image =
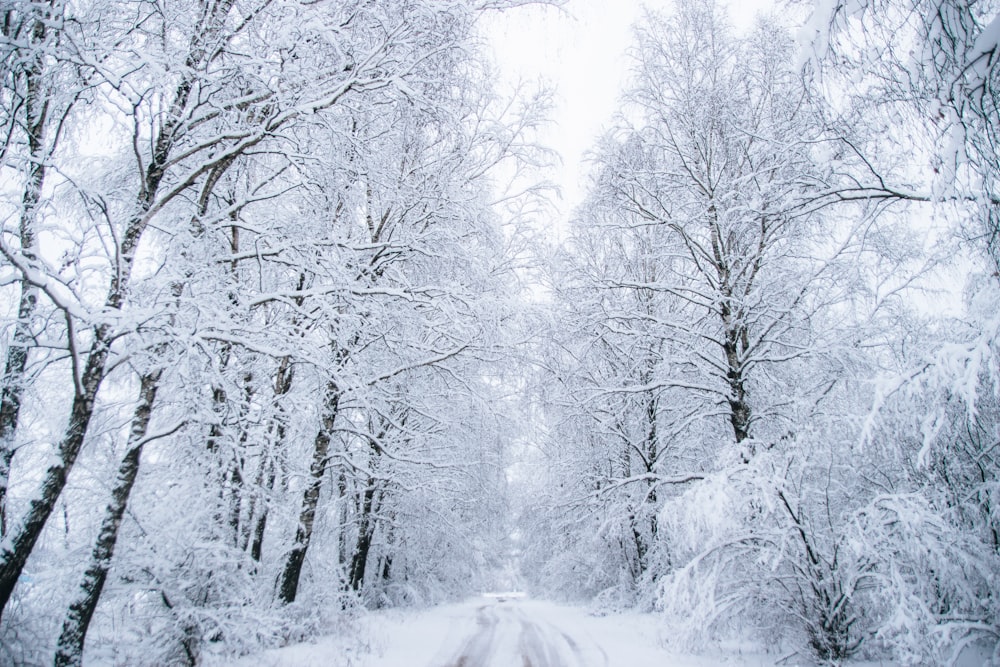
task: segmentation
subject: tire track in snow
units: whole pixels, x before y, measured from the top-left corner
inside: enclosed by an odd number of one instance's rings
[[[476,667],[486,664],[493,646],[499,620],[498,616],[491,606],[485,605],[476,610],[477,630],[464,644],[454,662],[448,664],[447,667]]]
[[[576,638],[550,622],[532,617],[518,604],[508,604],[501,600],[496,604],[480,606],[476,610],[476,630],[465,641],[455,656],[440,667],[609,667],[608,657],[604,650],[595,644],[591,650],[585,650]]]

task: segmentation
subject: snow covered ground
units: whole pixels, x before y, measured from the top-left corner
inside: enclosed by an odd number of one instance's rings
[[[372,613],[353,639],[360,640],[361,650],[338,638],[325,638],[313,643],[288,647],[240,660],[233,667],[329,667],[639,667],[705,667],[722,664],[745,667],[773,666],[778,656],[763,656],[731,651],[724,655],[702,656],[677,655],[661,647],[653,616],[636,613],[594,617],[581,608],[525,598],[514,594],[491,594],[462,603],[415,611]],[[795,661],[784,661],[782,665],[795,665]]]
[[[209,661],[209,667],[400,667],[715,667],[803,667],[814,664],[806,656],[756,652],[737,646],[708,651],[703,655],[678,654],[664,648],[656,616],[634,612],[601,616],[591,615],[586,609],[526,598],[520,594],[489,594],[460,603],[421,610],[373,612],[349,632],[252,656],[230,663]],[[955,665],[962,667],[985,664],[986,655],[971,651]],[[851,661],[849,667],[892,667],[894,663]]]

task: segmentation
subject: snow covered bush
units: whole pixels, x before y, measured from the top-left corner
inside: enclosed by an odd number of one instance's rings
[[[734,467],[711,476],[663,508],[664,535],[679,567],[660,581],[658,600],[672,627],[680,630],[679,642],[690,649],[718,637],[773,637],[823,662],[839,662],[857,653],[868,636],[864,591],[870,587],[870,565],[865,553],[853,550],[847,537],[854,495],[841,481],[843,462],[835,463],[828,452],[816,451],[807,456],[793,449],[791,453],[759,454],[750,465]],[[822,441],[810,440],[808,444],[816,448]],[[807,443],[786,443],[790,449]]]

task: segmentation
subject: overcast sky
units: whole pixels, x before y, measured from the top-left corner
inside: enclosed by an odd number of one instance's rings
[[[671,0],[570,0],[563,11],[548,7],[529,6],[508,11],[496,16],[489,26],[488,37],[494,48],[498,64],[508,81],[543,79],[556,86],[557,105],[553,112],[554,122],[547,140],[563,157],[564,166],[556,178],[563,191],[563,201],[559,204],[564,217],[581,199],[584,173],[582,159],[613,115],[628,68],[627,50],[631,43],[631,26],[640,15],[643,4],[655,9],[669,9]],[[737,27],[751,25],[758,10],[772,5],[771,0],[731,0],[730,17]]]

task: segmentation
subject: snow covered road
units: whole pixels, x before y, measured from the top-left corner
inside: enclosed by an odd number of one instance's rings
[[[719,660],[673,654],[661,646],[657,619],[647,614],[632,613],[595,617],[582,608],[511,595],[493,594],[459,604],[447,605],[411,614],[383,618],[379,654],[360,664],[366,667],[705,667],[720,665]],[[748,667],[758,667],[761,663],[747,660],[736,663]]]
[[[662,645],[662,621],[653,615],[631,612],[596,617],[583,608],[505,594],[491,594],[458,603],[423,609],[374,612],[347,630],[311,642],[268,651],[234,661],[206,662],[206,667],[414,667],[716,667],[722,663],[734,667],[761,667],[774,665],[775,658],[740,649],[698,656],[674,653]],[[795,665],[796,661],[785,661],[784,665]]]
[[[476,628],[459,649],[442,667],[609,667],[608,656],[602,648],[584,637],[571,635],[566,628],[560,627],[517,600],[500,597],[492,602],[485,602],[475,610]]]

